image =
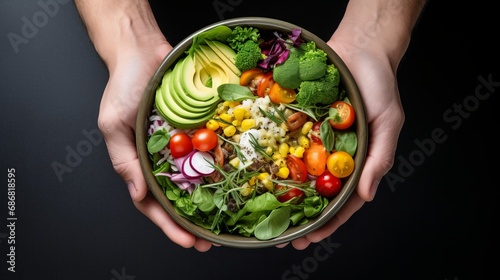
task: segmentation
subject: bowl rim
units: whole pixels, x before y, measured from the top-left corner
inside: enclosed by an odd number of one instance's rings
[[[366,158],[368,139],[368,130],[363,101],[354,78],[344,62],[330,46],[316,35],[301,26],[282,20],[264,17],[237,17],[216,22],[199,29],[191,34],[181,41],[166,55],[146,86],[144,93],[140,101],[136,122],[136,145],[142,171],[149,190],[174,221],[187,231],[198,237],[219,245],[236,248],[250,249],[269,247],[287,243],[305,235],[319,228],[332,218],[345,203],[357,186]],[[254,237],[247,237],[235,234],[224,233],[216,234],[193,223],[187,219],[177,214],[172,204],[163,191],[153,174],[153,169],[146,146],[147,136],[147,130],[152,109],[156,90],[160,83],[164,73],[181,57],[185,55],[185,51],[191,44],[194,36],[201,32],[211,29],[220,25],[226,25],[230,27],[238,26],[252,26],[258,28],[288,32],[295,28],[301,29],[301,37],[307,41],[314,40],[317,46],[327,53],[329,61],[338,68],[341,76],[341,83],[356,112],[355,124],[358,141],[357,151],[354,156],[355,166],[353,173],[346,180],[340,193],[330,201],[327,207],[318,216],[311,218],[307,224],[290,227],[278,237],[268,240],[260,240]]]

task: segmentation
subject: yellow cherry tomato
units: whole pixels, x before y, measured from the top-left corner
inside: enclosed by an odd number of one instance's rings
[[[342,151],[335,151],[328,156],[327,161],[327,169],[335,176],[339,178],[344,178],[348,176],[353,172],[354,168],[354,160],[352,156],[346,152]]]

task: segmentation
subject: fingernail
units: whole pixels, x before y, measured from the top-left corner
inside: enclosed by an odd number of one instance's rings
[[[370,201],[374,199],[378,188],[379,182],[380,181],[374,180],[372,184],[370,190],[370,197],[371,197]]]

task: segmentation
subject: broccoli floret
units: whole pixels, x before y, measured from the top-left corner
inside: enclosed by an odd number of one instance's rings
[[[239,52],[243,46],[247,41],[253,41],[254,43],[258,43],[260,38],[260,34],[258,29],[253,27],[245,27],[237,26],[233,28],[231,33],[226,40],[228,44],[231,48],[237,52]]]
[[[324,76],[318,79],[309,81],[304,81],[300,84],[298,92],[296,98],[298,105],[305,106],[318,106],[331,104],[339,98],[339,90],[338,86],[340,81],[340,74],[337,68],[333,64],[329,64],[326,68],[326,72]]]
[[[258,62],[262,57],[261,49],[257,43],[250,40],[245,42],[237,53],[235,59],[235,66],[243,72],[256,67]]]
[[[300,78],[304,81],[314,80],[320,78],[325,75],[327,66],[327,56],[326,52],[321,49],[318,49],[314,41],[309,41],[309,42],[301,44],[300,48],[304,51],[303,55],[300,57],[299,64],[299,70]]]
[[[287,59],[281,64],[276,65],[273,70],[273,77],[274,81],[283,87],[295,89],[298,88],[302,80],[300,77],[299,69],[299,65],[300,57],[303,51],[297,48],[292,48]]]

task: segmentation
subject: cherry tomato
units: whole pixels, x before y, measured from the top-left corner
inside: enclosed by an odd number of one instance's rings
[[[304,192],[301,190],[297,188],[279,185],[275,186],[275,191],[277,191],[277,195],[276,197],[278,201],[282,202],[286,202],[294,198],[297,198],[295,202],[292,202],[296,204],[297,204],[301,202],[304,197]]]
[[[312,129],[311,134],[310,136],[312,141],[316,143],[322,144],[322,141],[320,135],[320,129],[322,122],[320,121],[318,121],[314,123]]]
[[[307,179],[307,169],[306,165],[303,160],[296,156],[292,155],[288,155],[286,161],[287,167],[289,168],[290,172],[290,173],[289,177],[293,180],[301,182],[305,182]]]
[[[328,198],[332,198],[340,192],[342,185],[341,179],[335,176],[327,170],[325,172],[318,177],[317,177],[315,185],[316,191],[321,195]]]
[[[334,118],[329,120],[330,123],[333,128],[341,130],[345,129],[351,126],[354,122],[355,116],[355,112],[353,106],[348,103],[344,101],[340,100],[334,102],[331,106],[331,108],[335,108],[337,111]]]
[[[326,165],[328,153],[326,149],[323,144],[319,144],[312,141],[310,147],[305,150],[303,158],[305,164],[307,168],[308,173],[312,175],[318,176],[322,174],[326,169]]]
[[[270,90],[274,83],[272,72],[268,72],[264,74],[259,83],[257,87],[257,94],[259,97],[263,97],[268,94]]]
[[[194,147],[196,149],[200,151],[209,151],[216,147],[218,143],[218,137],[216,133],[212,130],[205,128],[201,128],[196,131],[193,135],[191,140]]]
[[[296,93],[294,89],[286,88],[283,87],[277,83],[274,83],[271,88],[269,92],[269,97],[272,102],[278,104],[282,103],[287,104],[291,103],[291,102],[295,101],[296,97]]]
[[[348,176],[353,172],[354,168],[354,160],[352,156],[346,152],[342,151],[335,151],[328,156],[327,161],[327,169],[335,176],[340,178],[344,178]]]
[[[256,81],[260,81],[262,78],[264,74],[263,71],[257,68],[254,68],[243,72],[240,77],[240,85],[247,86],[254,80]]]
[[[171,152],[171,154],[174,158],[178,158],[186,155],[190,153],[193,149],[193,145],[191,139],[186,133],[180,132],[173,135],[172,135],[169,143],[169,147]]]

